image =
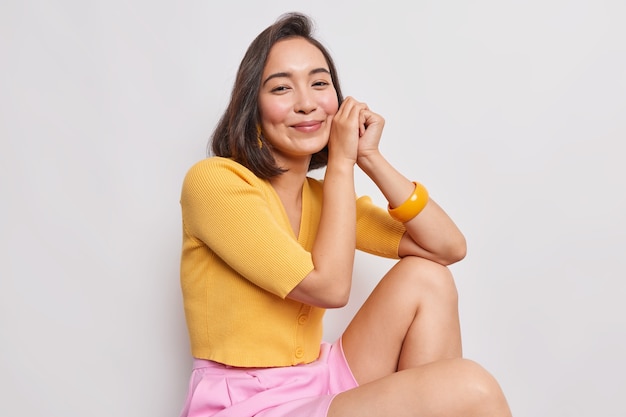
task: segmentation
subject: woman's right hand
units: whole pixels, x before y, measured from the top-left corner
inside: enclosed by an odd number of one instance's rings
[[[289,298],[311,305],[327,308],[342,307],[347,303],[350,293],[356,244],[356,211],[354,179],[354,166],[357,160],[360,136],[365,132],[367,105],[347,97],[333,117],[328,145],[329,157],[323,181],[323,201],[318,228],[311,252],[314,268],[289,294]]]

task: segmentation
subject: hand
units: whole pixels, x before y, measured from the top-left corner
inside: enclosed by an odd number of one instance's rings
[[[360,140],[366,132],[368,124],[367,123],[371,117],[366,113],[368,110],[366,104],[357,101],[351,97],[347,97],[343,102],[332,120],[329,142],[329,162],[335,158],[342,158],[349,159],[355,164],[359,153]]]
[[[360,137],[357,152],[357,160],[361,158],[370,156],[379,152],[379,145],[385,122],[384,118],[378,114],[373,112],[367,107],[367,106],[361,112],[360,133]]]

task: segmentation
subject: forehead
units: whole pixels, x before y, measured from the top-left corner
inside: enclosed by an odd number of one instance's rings
[[[322,67],[328,69],[326,60],[321,50],[306,39],[297,37],[281,40],[274,44],[270,50],[266,63],[264,73],[266,74],[278,71],[289,71],[301,68],[305,69],[313,67],[317,68]]]

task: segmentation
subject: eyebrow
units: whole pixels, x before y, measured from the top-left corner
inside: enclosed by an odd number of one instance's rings
[[[280,78],[284,77],[289,78],[293,75],[289,72],[279,72],[270,75],[263,81],[262,85],[264,85],[269,81],[274,78]],[[328,69],[320,67],[321,68],[316,68],[310,71],[308,75],[313,75],[321,73],[325,73],[330,75],[330,71]]]

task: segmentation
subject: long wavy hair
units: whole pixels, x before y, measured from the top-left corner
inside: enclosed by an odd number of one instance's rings
[[[287,38],[302,37],[319,49],[323,55],[329,68],[332,81],[336,90],[339,106],[343,100],[336,68],[332,58],[327,50],[313,35],[313,23],[306,15],[294,12],[282,15],[275,23],[268,27],[255,38],[248,48],[240,64],[228,105],[211,136],[208,151],[217,156],[231,158],[248,168],[258,177],[266,179],[282,174],[285,170],[277,165],[268,145],[260,147],[257,138],[257,127],[260,123],[260,112],[258,106],[258,100],[262,75],[270,49],[276,43]],[[326,147],[312,156],[309,166],[309,170],[325,167],[328,161],[328,148]]]

